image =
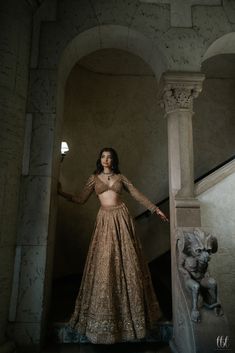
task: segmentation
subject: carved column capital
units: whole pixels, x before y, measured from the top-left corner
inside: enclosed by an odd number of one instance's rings
[[[161,104],[167,114],[176,110],[193,111],[193,98],[196,98],[202,90],[202,83],[205,77],[204,75],[200,73],[173,72],[163,74],[161,81]]]

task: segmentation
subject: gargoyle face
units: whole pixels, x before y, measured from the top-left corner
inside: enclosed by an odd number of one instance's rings
[[[218,246],[217,240],[216,237],[215,237],[210,234],[205,232],[199,228],[196,229],[192,231],[185,231],[183,232],[184,236],[183,241],[181,241],[180,246],[181,246],[181,250],[185,255],[194,257],[195,258],[201,263],[207,264],[209,261],[212,254],[217,252]]]
[[[207,264],[209,262],[210,258],[210,250],[212,249],[206,247],[204,243],[205,243],[196,232],[194,233],[188,233],[186,236],[186,245],[187,243],[186,250],[187,254],[195,258],[201,263]]]
[[[210,256],[207,250],[204,248],[200,246],[192,246],[191,251],[191,256],[197,258],[200,263],[208,263],[210,259]]]

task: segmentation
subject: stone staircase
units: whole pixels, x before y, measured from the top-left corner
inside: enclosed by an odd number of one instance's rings
[[[83,336],[68,326],[66,322],[52,322],[49,332],[50,332],[50,340],[56,343],[77,343],[84,344],[90,343],[86,336]],[[157,323],[155,328],[150,332],[146,338],[139,340],[133,340],[132,343],[152,343],[163,342],[168,343],[172,337],[173,331],[173,324],[169,321],[162,321]]]

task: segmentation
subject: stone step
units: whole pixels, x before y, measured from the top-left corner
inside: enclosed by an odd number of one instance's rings
[[[86,336],[81,335],[76,331],[69,327],[66,322],[54,322],[50,328],[50,337],[53,342],[58,343],[90,343]],[[135,343],[142,342],[149,342],[153,343],[162,342],[169,343],[172,337],[173,333],[173,327],[172,322],[168,321],[164,321],[162,322],[158,322],[153,330],[150,331],[146,338],[139,340],[138,339],[131,341]]]
[[[163,342],[157,343],[150,343],[143,342],[139,343],[119,343],[111,345],[89,344],[70,343],[70,344],[66,343],[56,344],[57,343],[52,343],[46,346],[41,353],[171,353],[171,350],[168,344]]]

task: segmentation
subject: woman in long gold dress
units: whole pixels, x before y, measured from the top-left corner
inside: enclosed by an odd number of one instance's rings
[[[94,230],[87,257],[80,289],[76,300],[74,312],[69,322],[69,326],[88,338],[92,343],[109,344],[145,338],[148,330],[152,328],[161,315],[159,305],[153,287],[148,267],[143,257],[139,241],[135,234],[133,220],[125,204],[121,199],[123,189],[127,191],[139,202],[152,212],[157,214],[163,221],[169,221],[162,211],[137,190],[125,176],[121,174],[118,168],[118,155],[112,148],[105,148],[101,150],[98,160],[96,172],[89,177],[87,182],[81,193],[75,196],[63,191],[59,183],[59,194],[70,201],[80,204],[85,203],[94,190],[100,201],[101,206],[98,212]]]

